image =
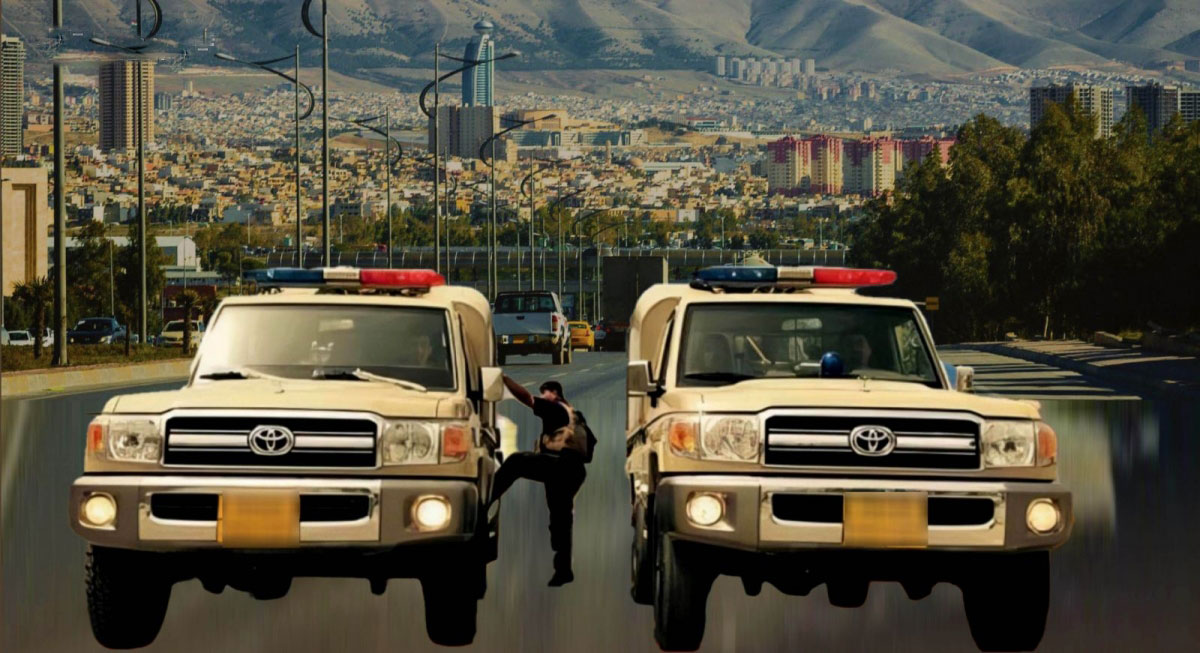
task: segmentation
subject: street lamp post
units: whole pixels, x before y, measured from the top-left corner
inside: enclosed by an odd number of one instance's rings
[[[357,119],[339,119],[383,136],[385,141],[385,166],[386,200],[387,208],[385,212],[386,218],[387,260],[388,268],[392,267],[393,261],[393,233],[390,214],[391,208],[391,169],[399,161],[403,154],[400,142],[392,137],[390,133],[390,108],[386,107],[383,114]],[[381,119],[384,119],[384,129],[380,129],[368,123]],[[396,157],[393,161],[391,154],[391,143],[396,141],[397,147]],[[342,219],[339,215],[339,224]]]
[[[565,270],[563,243],[564,236],[563,231],[563,222],[560,218],[557,222],[557,238],[556,242],[557,256],[557,291],[560,297],[562,296],[565,284],[564,280]],[[581,188],[565,195],[560,194],[557,198],[548,205],[547,210],[548,213],[552,212],[561,203],[586,191],[586,188]]]
[[[423,114],[431,121],[433,146],[435,225],[435,243],[436,269],[440,272],[441,260],[440,253],[441,241],[439,236],[441,227],[438,191],[439,191],[439,165],[438,158],[440,153],[438,108],[440,101],[440,83],[453,76],[482,64],[495,62],[520,56],[520,51],[513,51],[500,56],[481,60],[468,60],[440,53],[440,44],[435,44],[434,65],[434,80],[424,87],[419,96],[419,105]],[[439,64],[441,57],[465,64],[445,74],[440,74]],[[434,91],[434,108],[432,112],[426,105],[425,100],[430,90]],[[449,263],[449,250],[447,245],[447,267]]]
[[[297,44],[293,55],[268,60],[252,61],[242,60],[221,52],[214,53],[216,58],[236,63],[253,66],[274,74],[292,83],[294,88],[294,127],[295,153],[294,160],[296,192],[296,267],[304,267],[302,249],[303,237],[303,214],[301,184],[301,156],[300,121],[310,116],[315,107],[315,97],[310,88],[299,80],[299,44]],[[269,66],[289,59],[293,58],[295,75],[291,77]],[[301,114],[300,107],[300,91],[301,87],[309,95],[309,103],[307,109]]]
[[[496,213],[495,167],[493,164],[495,156],[495,145],[497,140],[510,132],[536,122],[556,118],[555,114],[550,114],[546,116],[524,121],[513,121],[515,124],[493,134],[486,139],[479,149],[479,159],[490,168],[490,234],[489,263],[491,270],[489,274],[489,297],[494,299],[498,286],[498,255],[496,233],[497,228]],[[490,157],[484,156],[490,144]]]
[[[328,54],[327,0],[321,0],[321,28],[318,32],[310,21],[309,10],[313,0],[305,0],[301,12],[302,21],[307,30],[322,41],[322,105],[323,109],[322,122],[322,229],[323,265],[331,266],[330,216],[329,193],[329,161]]]

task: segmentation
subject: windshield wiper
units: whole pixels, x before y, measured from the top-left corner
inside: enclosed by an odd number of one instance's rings
[[[319,377],[328,380],[352,380],[382,382],[391,384],[408,389],[420,392],[427,392],[428,390],[424,385],[409,381],[376,374],[360,369],[353,370],[340,370],[323,372]]]
[[[243,368],[238,368],[208,373],[199,376],[200,379],[215,380],[230,380],[263,379],[281,381],[288,381],[292,379],[267,374]]]
[[[733,372],[702,372],[700,373],[689,373],[684,375],[684,379],[699,380],[701,381],[736,382],[750,379],[761,378],[756,376]]]

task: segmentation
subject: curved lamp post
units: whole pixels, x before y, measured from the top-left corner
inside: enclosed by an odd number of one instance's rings
[[[575,234],[578,239],[577,252],[577,263],[578,269],[576,307],[577,311],[576,315],[576,319],[583,319],[584,315],[583,291],[582,242],[582,235],[579,229],[583,221],[605,213],[610,209],[597,209],[577,217],[572,223],[570,228]]]
[[[302,21],[307,31],[322,40],[322,104],[323,110],[322,123],[322,226],[323,264],[329,267],[331,259],[329,185],[329,134],[328,121],[329,117],[328,104],[328,55],[327,0],[321,0],[321,28],[319,32],[313,25],[308,14],[313,0],[304,0],[301,12]]]
[[[557,115],[549,115],[525,121],[512,121],[514,124],[488,137],[481,145],[479,149],[479,159],[490,168],[490,218],[489,241],[489,298],[494,299],[495,292],[498,287],[497,250],[496,232],[497,228],[496,219],[495,169],[493,162],[495,155],[495,143],[497,139],[515,130],[536,122],[553,119]]]
[[[399,141],[390,135],[390,108],[385,108],[385,113],[378,115],[356,119],[338,119],[371,131],[384,137],[385,143],[386,210],[385,215],[387,237],[387,264],[390,269],[393,265],[393,234],[391,216],[391,170],[399,161],[402,155],[402,147]],[[380,119],[384,120],[385,129],[380,129],[369,123]],[[398,150],[394,160],[391,155],[391,146],[394,141]]]
[[[309,117],[315,108],[315,97],[310,87],[299,81],[300,50],[297,44],[293,55],[267,60],[252,61],[239,59],[225,53],[217,52],[214,56],[219,59],[236,63],[253,66],[274,74],[292,83],[295,91],[294,114],[294,140],[295,154],[294,161],[296,204],[296,267],[304,267],[303,256],[303,215],[301,185],[301,156],[300,121]],[[294,76],[290,76],[268,66],[293,58],[294,68]],[[301,114],[300,107],[300,91],[301,87],[307,93],[309,100],[307,109]]]
[[[60,365],[67,362],[65,244],[65,194],[61,194],[65,182],[63,178],[65,142],[61,142],[62,81],[59,65],[55,64],[54,72],[55,118],[55,179],[56,271],[55,303],[56,311],[55,359]],[[143,66],[139,57],[136,64],[135,102],[137,139],[138,197],[140,290],[139,295],[139,343],[146,343],[148,334],[147,315],[147,258],[146,237],[147,221],[144,190],[145,168],[145,143],[144,104],[142,80]],[[137,36],[143,43],[126,47],[100,38],[89,39],[93,44],[139,55],[150,45],[144,42],[154,37],[162,25],[161,8],[156,0],[148,0],[154,14],[154,22],[148,33],[142,34],[141,0],[136,1]],[[61,3],[55,0],[54,25],[61,28]]]
[[[418,98],[421,111],[432,123],[432,146],[434,174],[433,189],[435,212],[434,220],[435,264],[436,271],[441,272],[441,229],[439,191],[441,168],[438,163],[438,158],[441,151],[438,110],[440,103],[440,83],[453,76],[485,63],[491,63],[521,56],[520,51],[513,51],[491,59],[469,60],[441,53],[439,42],[435,45],[434,60],[434,80],[423,88]],[[460,67],[444,74],[440,74],[439,65],[441,57],[464,64]],[[431,89],[434,93],[434,105],[432,110],[426,106],[426,98]],[[449,264],[449,250],[447,249],[447,267]]]

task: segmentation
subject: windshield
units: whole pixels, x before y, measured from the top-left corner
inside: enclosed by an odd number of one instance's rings
[[[22,342],[27,340],[31,340],[31,336],[29,333],[20,331],[15,331],[10,333],[10,341],[16,342],[18,341]]]
[[[820,360],[824,354],[833,352],[842,360],[841,374],[830,374],[836,370],[827,369],[825,375],[915,382],[940,387],[931,356],[913,311],[906,308],[806,303],[697,305],[689,308],[684,327],[678,384],[682,386],[723,385],[749,379],[771,377],[822,377]]]
[[[496,299],[494,313],[554,312],[555,308],[552,295],[546,294],[530,294],[528,295],[503,295]]]
[[[112,325],[111,320],[95,318],[85,319],[79,321],[76,326],[76,330],[85,331],[108,331],[112,330]]]
[[[325,305],[235,305],[224,308],[204,339],[196,374],[198,378],[209,375],[219,379],[233,371],[246,370],[284,378],[355,380],[351,372],[361,370],[375,375],[412,382],[433,390],[452,390],[455,385],[445,310],[440,309],[399,307]]]
[[[175,321],[171,321],[166,324],[163,329],[164,332],[178,331],[182,332],[184,327],[183,320],[177,320]],[[203,325],[201,323],[193,321],[191,324],[193,330],[203,330]]]

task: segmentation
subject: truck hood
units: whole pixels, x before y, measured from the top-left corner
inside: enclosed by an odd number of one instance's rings
[[[773,408],[826,408],[944,410],[966,411],[985,417],[1039,419],[1038,409],[1031,403],[926,387],[918,384],[872,380],[866,382],[848,379],[758,379],[719,387],[674,389],[666,393],[661,400],[667,408],[684,411],[720,412],[758,412]]]
[[[172,391],[129,394],[116,397],[104,408],[106,413],[143,413],[158,414],[177,409],[244,409],[365,411],[388,417],[433,418],[467,418],[471,412],[466,399],[454,394],[439,392],[422,393],[383,383],[327,380],[315,381],[299,380],[283,382],[263,379],[246,379],[207,382]]]

